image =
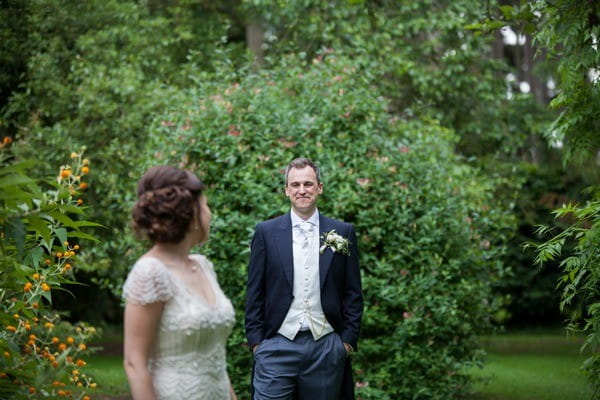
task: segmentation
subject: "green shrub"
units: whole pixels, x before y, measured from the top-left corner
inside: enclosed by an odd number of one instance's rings
[[[63,320],[63,316],[52,308],[52,293],[61,290],[65,283],[73,283],[74,271],[79,265],[80,241],[93,238],[83,229],[98,225],[84,220],[85,212],[81,205],[87,183],[88,161],[82,159],[80,154],[73,154],[73,165],[62,166],[57,176],[38,182],[29,177],[29,171],[35,166],[35,162],[14,162],[7,153],[5,146],[0,152],[0,345],[0,397],[15,399],[44,397],[50,399],[69,397],[76,399],[89,399],[87,395],[97,384],[85,372],[85,358],[90,351],[85,344],[97,334],[96,328],[85,323],[72,324]]]
[[[498,257],[512,222],[492,198],[494,183],[479,177],[478,172],[453,153],[456,136],[433,121],[406,121],[388,114],[388,104],[372,83],[367,59],[351,60],[329,49],[307,65],[298,57],[285,58],[273,70],[245,76],[226,75],[215,81],[201,81],[188,91],[185,102],[172,103],[171,111],[159,117],[151,130],[151,143],[138,174],[149,165],[167,163],[196,170],[208,186],[208,199],[214,214],[211,238],[204,252],[213,260],[226,293],[231,297],[237,311],[238,324],[229,343],[230,372],[240,394],[246,393],[251,363],[243,333],[243,307],[249,244],[255,223],[289,211],[289,203],[283,195],[283,168],[295,156],[309,156],[321,166],[325,188],[320,207],[322,213],[354,223],[358,234],[365,300],[365,316],[355,364],[358,393],[362,399],[448,399],[469,391],[469,367],[482,361],[483,352],[476,336],[490,327],[490,316],[497,308],[489,286],[506,272]]]
[[[536,262],[541,265],[550,261],[560,260],[560,267],[561,275],[558,286],[562,288],[562,295],[560,305],[561,310],[568,316],[568,330],[573,333],[582,332],[587,336],[581,350],[589,350],[591,354],[585,361],[582,367],[587,374],[594,393],[594,398],[600,394],[600,355],[598,351],[600,347],[600,304],[598,292],[600,285],[600,254],[598,250],[600,243],[600,201],[598,201],[598,193],[595,193],[595,200],[583,205],[569,204],[557,209],[554,213],[557,219],[569,224],[565,229],[557,233],[553,232],[548,226],[543,226],[537,231],[542,235],[552,234],[551,238],[544,243],[534,246],[538,252]]]

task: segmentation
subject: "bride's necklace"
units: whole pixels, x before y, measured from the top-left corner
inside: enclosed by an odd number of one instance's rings
[[[192,273],[194,273],[196,272],[198,268],[197,263],[193,260],[187,259],[189,260],[185,262],[186,267],[188,267],[188,263],[191,263],[190,268]]]
[[[198,265],[196,261],[188,257],[184,261],[180,262],[184,265],[185,269],[187,269],[191,270],[192,273],[195,273],[198,269]]]
[[[179,264],[183,264],[184,268],[185,269],[189,269],[193,273],[195,273],[198,269],[198,263],[194,260],[188,257],[188,258],[182,261],[178,261],[175,265],[173,262],[162,261],[166,264],[172,267],[176,267],[178,263]],[[167,259],[170,257],[164,257]]]

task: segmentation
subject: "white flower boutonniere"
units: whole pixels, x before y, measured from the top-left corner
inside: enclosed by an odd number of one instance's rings
[[[328,247],[334,252],[338,252],[345,255],[349,255],[349,240],[345,238],[338,234],[335,230],[331,230],[330,232],[326,232],[322,234],[323,245],[320,247],[320,251],[321,255]]]

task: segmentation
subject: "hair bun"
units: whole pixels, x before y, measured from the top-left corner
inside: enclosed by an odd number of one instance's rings
[[[150,169],[142,178],[138,184],[138,200],[133,208],[132,215],[135,230],[146,236],[153,242],[178,243],[183,239],[188,230],[197,209],[197,201],[203,190],[203,185],[193,174],[170,167],[161,166]]]

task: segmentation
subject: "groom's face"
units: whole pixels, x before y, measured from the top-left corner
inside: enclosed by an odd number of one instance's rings
[[[286,196],[290,198],[292,207],[298,216],[305,218],[310,217],[316,208],[318,196],[322,193],[323,184],[317,181],[317,177],[315,171],[309,166],[300,169],[296,168],[289,169],[287,180],[287,184],[285,190]]]

